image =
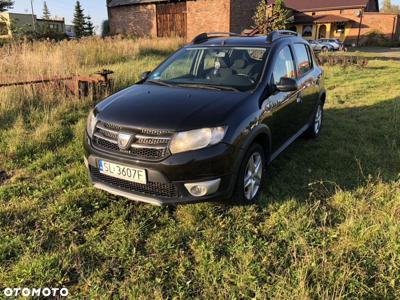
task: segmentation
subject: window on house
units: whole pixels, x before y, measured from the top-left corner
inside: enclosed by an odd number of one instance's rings
[[[339,33],[344,33],[345,29],[345,23],[337,23],[336,26],[336,32]]]
[[[312,62],[309,49],[307,48],[309,47],[304,44],[295,44],[294,46],[294,50],[296,54],[298,66],[298,76],[300,77],[302,76],[311,70],[312,66]]]
[[[303,31],[302,35],[305,37],[311,37],[312,35],[312,26],[310,25],[304,25],[303,27]]]
[[[4,22],[0,22],[0,35],[8,35],[8,27],[6,23]]]

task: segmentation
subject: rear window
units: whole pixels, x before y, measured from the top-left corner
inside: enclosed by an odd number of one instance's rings
[[[297,59],[298,67],[297,65],[298,73],[298,77],[302,77],[302,76],[310,71],[312,67],[312,63],[309,51],[307,50],[307,46],[304,44],[295,44],[294,47],[295,52]]]

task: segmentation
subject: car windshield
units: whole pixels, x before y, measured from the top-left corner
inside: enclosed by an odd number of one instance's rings
[[[147,81],[154,84],[179,86],[183,86],[197,88],[240,91],[248,91],[255,88],[259,81],[268,52],[267,48],[227,47],[192,47],[188,48],[183,48],[166,61],[150,75]]]

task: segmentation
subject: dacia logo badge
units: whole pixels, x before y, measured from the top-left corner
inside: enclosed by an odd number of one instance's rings
[[[127,133],[119,133],[118,136],[118,147],[122,150],[128,150],[131,146],[132,141],[134,137],[134,135]]]

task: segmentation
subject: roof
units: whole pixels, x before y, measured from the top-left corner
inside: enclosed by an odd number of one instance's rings
[[[109,1],[108,7],[112,7],[128,5],[135,5],[153,3],[165,2],[169,2],[172,0],[113,0]]]
[[[336,23],[349,22],[353,20],[337,15],[320,15],[316,16],[302,15],[297,15],[296,17],[295,15],[294,23],[301,24],[323,23]]]
[[[311,11],[326,10],[334,9],[357,8],[363,8],[367,6],[370,0],[284,0],[285,7],[298,11]],[[272,5],[276,0],[272,0]]]
[[[263,35],[259,35],[255,36],[243,36],[221,37],[212,37],[204,41],[197,44],[190,44],[186,47],[212,46],[227,46],[236,47],[234,46],[241,47],[252,47],[259,48],[257,47],[267,48],[271,47],[271,43],[268,41],[268,37]],[[302,38],[298,36],[292,36],[284,35],[279,38],[273,41],[273,43],[285,40],[288,38],[299,39],[297,40],[302,40]]]
[[[35,20],[37,20],[37,21],[49,23],[64,23],[65,21],[64,19],[60,20],[62,19],[58,20],[60,19],[46,19],[40,18]]]

